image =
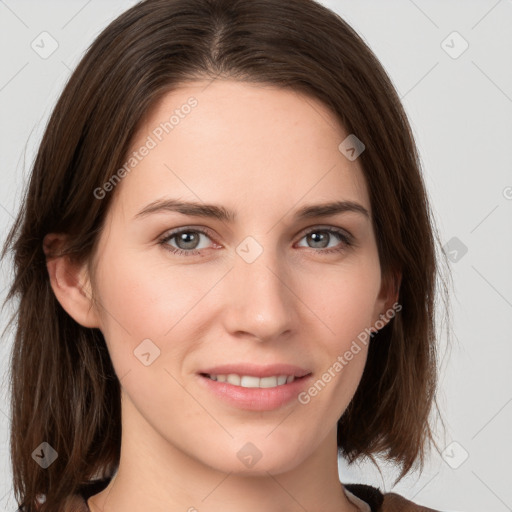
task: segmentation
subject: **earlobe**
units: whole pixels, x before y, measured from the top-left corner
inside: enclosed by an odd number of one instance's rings
[[[91,284],[86,264],[79,264],[73,261],[69,255],[50,256],[50,250],[54,255],[54,248],[62,243],[62,235],[50,234],[45,237],[43,244],[43,248],[47,258],[47,268],[51,285],[54,293],[57,299],[63,308],[76,322],[85,327],[92,328],[99,328],[99,320],[92,296]]]

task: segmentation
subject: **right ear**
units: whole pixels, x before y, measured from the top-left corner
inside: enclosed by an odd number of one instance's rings
[[[64,235],[50,233],[44,237],[43,244],[51,286],[57,299],[63,308],[76,322],[85,327],[96,328],[100,326],[98,314],[92,296],[91,282],[88,269],[85,263],[81,265],[73,261],[69,255],[53,256],[64,241]]]

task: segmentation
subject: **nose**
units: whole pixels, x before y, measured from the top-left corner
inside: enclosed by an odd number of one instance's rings
[[[297,298],[294,294],[290,274],[284,261],[279,261],[275,250],[265,248],[253,263],[244,258],[243,252],[235,255],[233,268],[226,277],[224,291],[226,299],[224,313],[225,329],[234,336],[239,337],[253,338],[261,342],[276,340],[291,333],[296,317]]]

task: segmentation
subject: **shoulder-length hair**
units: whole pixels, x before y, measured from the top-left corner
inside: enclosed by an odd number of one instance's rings
[[[120,388],[101,330],[80,326],[60,306],[50,284],[43,247],[43,236],[52,232],[67,234],[69,243],[62,252],[79,262],[90,262],[114,191],[99,200],[93,192],[111,179],[122,165],[141,120],[166,93],[191,80],[220,77],[243,81],[275,85],[304,93],[327,104],[348,133],[353,133],[366,145],[360,159],[369,193],[382,274],[402,273],[399,293],[400,313],[373,337],[360,386],[338,424],[338,447],[350,463],[359,458],[383,454],[401,468],[400,479],[419,461],[423,469],[425,446],[434,440],[431,413],[436,402],[437,368],[435,297],[439,267],[435,247],[437,237],[411,129],[397,93],[379,61],[358,34],[334,12],[311,0],[147,0],[136,4],[108,25],[91,45],[67,83],[51,115],[35,159],[25,197],[4,246],[2,257],[13,251],[14,278],[6,300],[19,299],[13,319],[16,323],[10,371],[12,406],[11,454],[15,497],[25,511],[42,510],[62,511],[66,499],[92,478],[112,475],[119,464],[121,436]],[[57,460],[44,470],[30,456],[45,441],[59,454]],[[41,494],[47,499],[42,506],[37,500]]]

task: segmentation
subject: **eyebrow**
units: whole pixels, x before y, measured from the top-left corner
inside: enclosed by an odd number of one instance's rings
[[[223,222],[233,222],[237,219],[235,212],[227,209],[220,205],[191,202],[186,202],[169,198],[165,198],[154,201],[147,205],[135,215],[135,219],[142,218],[154,213],[169,212],[175,212],[186,215],[217,219]],[[370,215],[367,209],[360,204],[353,201],[335,201],[321,204],[309,205],[301,207],[295,214],[293,218],[297,220],[330,216],[347,212],[353,212],[361,214],[370,219]]]

